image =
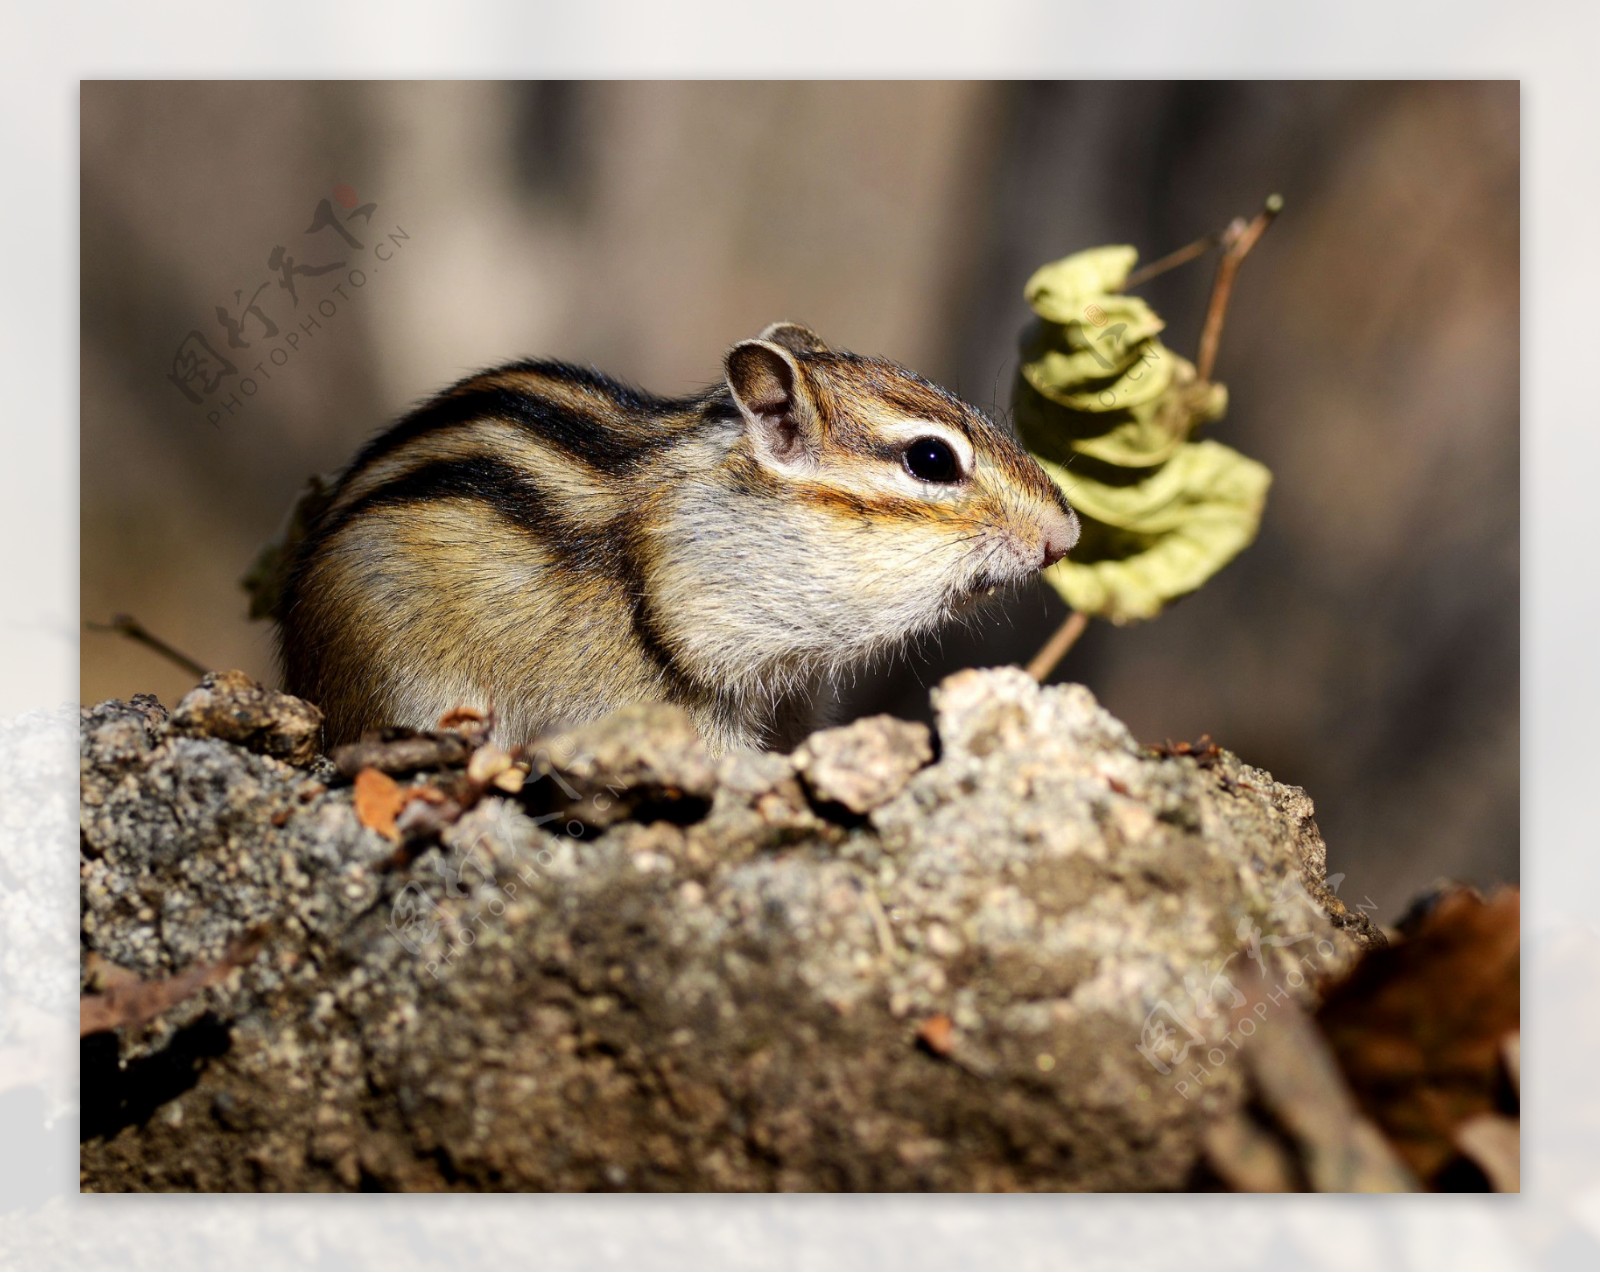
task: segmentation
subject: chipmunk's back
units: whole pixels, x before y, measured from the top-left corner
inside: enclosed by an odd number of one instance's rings
[[[685,431],[715,426],[695,402],[677,403],[644,394],[593,372],[560,363],[529,362],[485,372],[457,384],[369,443],[345,472],[329,506],[301,547],[285,607],[282,653],[287,684],[324,708],[329,742],[346,741],[377,722],[429,725],[454,705],[493,705],[508,736],[530,735],[546,724],[589,715],[598,691],[614,703],[661,697],[670,675],[670,661],[641,658],[635,526],[643,510],[627,478],[683,444]],[[498,684],[540,685],[544,708],[533,721],[518,698],[484,704],[483,687]],[[593,666],[609,669],[604,689],[594,683]]]

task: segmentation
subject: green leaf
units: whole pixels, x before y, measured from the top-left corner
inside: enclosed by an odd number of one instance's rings
[[[1025,374],[1013,388],[1014,419],[1023,442],[1034,454],[1066,464],[1077,454],[1119,467],[1146,468],[1166,462],[1199,424],[1222,418],[1228,397],[1223,386],[1198,382],[1192,363],[1164,349],[1173,369],[1167,392],[1159,398],[1137,403],[1127,410],[1104,412],[1069,411],[1045,398],[1028,383]]]
[[[1121,374],[1138,359],[1138,349],[1114,342],[1071,338],[1078,328],[1037,320],[1024,332],[1020,349],[1024,373],[1039,392],[1054,398],[1057,392],[1078,392],[1087,381],[1107,379]]]
[[[1041,317],[1062,324],[1082,320],[1081,307],[1085,297],[1101,297],[1121,290],[1138,257],[1137,249],[1127,245],[1110,245],[1075,253],[1038,269],[1025,284],[1024,295],[1027,302]]]
[[[1022,373],[1031,385],[1047,398],[1074,411],[1101,411],[1127,410],[1154,401],[1167,391],[1174,374],[1174,356],[1157,341],[1144,342],[1128,361],[1122,374],[1096,380],[1073,379],[1072,372],[1081,366],[1072,360],[1084,358],[1083,354],[1067,355],[1052,351],[1022,364]]]
[[[1173,600],[1198,588],[1256,537],[1271,476],[1265,466],[1215,442],[1203,441],[1180,446],[1166,463],[1139,482],[1113,486],[1076,476],[1052,460],[1040,458],[1045,469],[1064,488],[1083,522],[1083,535],[1071,558],[1045,571],[1044,578],[1074,609],[1119,623],[1152,617]]]
[[[1013,397],[1017,427],[1024,442],[1067,493],[1083,522],[1083,536],[1069,558],[1046,572],[1045,578],[1075,610],[1121,622],[1152,617],[1171,601],[1199,587],[1254,539],[1271,477],[1264,466],[1216,443],[1189,441],[1197,426],[1222,418],[1228,401],[1224,387],[1199,380],[1195,367],[1156,339],[1165,324],[1142,299],[1121,293],[1138,256],[1130,246],[1112,245],[1073,254],[1039,269],[1026,284],[1025,298],[1038,316],[1023,333],[1018,377]]]

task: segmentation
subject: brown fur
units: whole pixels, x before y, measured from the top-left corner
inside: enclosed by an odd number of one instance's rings
[[[728,382],[693,398],[666,401],[563,363],[523,363],[487,371],[453,386],[372,442],[342,475],[330,507],[301,546],[279,625],[286,685],[324,708],[330,745],[382,724],[428,727],[451,706],[493,707],[505,741],[520,742],[633,701],[672,701],[687,709],[713,749],[793,740],[823,674],[883,654],[942,621],[976,589],[1021,578],[1076,535],[1070,510],[1045,473],[1000,429],[966,404],[888,361],[829,350],[805,329],[779,324],[730,353]],[[907,474],[903,449],[918,433],[939,437],[974,463],[960,483],[930,485]]]

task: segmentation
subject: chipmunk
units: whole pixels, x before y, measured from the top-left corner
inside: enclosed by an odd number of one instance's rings
[[[685,708],[714,755],[734,747],[793,746],[805,732],[824,677],[904,646],[984,595],[1057,562],[1078,539],[1078,522],[1061,491],[1014,439],[971,405],[888,360],[833,350],[799,324],[776,323],[726,353],[723,383],[686,399],[660,398],[566,363],[530,360],[479,373],[444,391],[369,443],[346,469],[298,549],[277,621],[286,688],[322,707],[329,747],[384,725],[430,729],[449,708],[492,709],[500,741],[518,744],[633,702],[670,702]]]

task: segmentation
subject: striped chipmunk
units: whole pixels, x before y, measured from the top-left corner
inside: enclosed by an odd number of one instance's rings
[[[823,679],[902,647],[993,592],[1061,559],[1077,540],[1079,523],[1060,490],[1013,438],[972,406],[891,361],[831,349],[805,327],[778,322],[726,353],[723,382],[695,396],[666,400],[563,362],[524,361],[474,375],[436,396],[358,452],[299,546],[277,620],[286,688],[322,707],[329,747],[382,725],[429,729],[452,707],[493,710],[497,740],[508,746],[640,701],[681,705],[711,750],[793,746],[806,733]]]

